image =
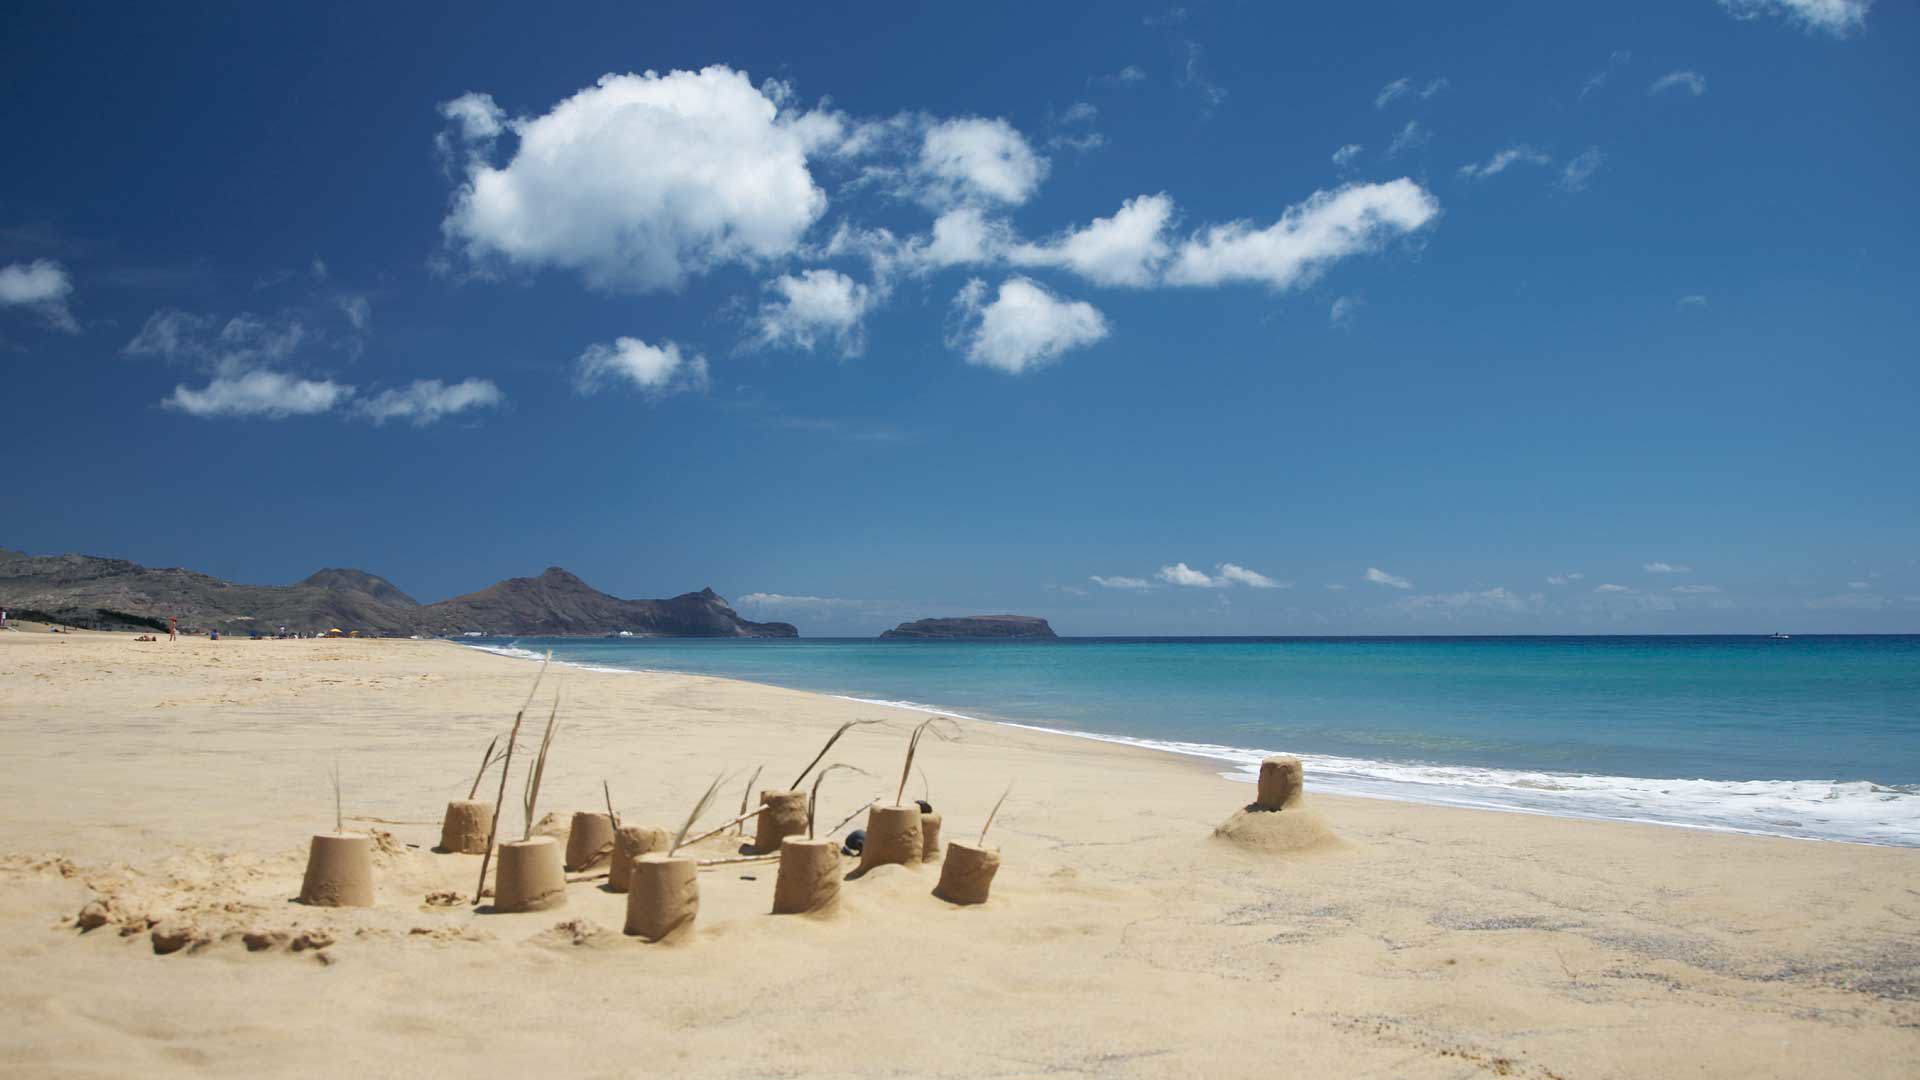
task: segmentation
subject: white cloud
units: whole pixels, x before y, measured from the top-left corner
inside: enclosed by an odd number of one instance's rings
[[[1213,80],[1206,59],[1204,48],[1195,41],[1183,41],[1184,61],[1179,81],[1182,86],[1195,90],[1203,100],[1202,111],[1207,114],[1224,102],[1229,95],[1226,90]]]
[[[338,297],[336,303],[342,313],[356,332],[365,333],[370,329],[372,314],[371,303],[364,295],[349,294]]]
[[[1395,135],[1390,142],[1386,152],[1389,158],[1397,156],[1405,151],[1425,145],[1431,139],[1431,133],[1417,121],[1410,120]]]
[[[1709,298],[1702,294],[1690,294],[1681,297],[1677,302],[1677,306],[1684,309],[1692,308],[1697,309],[1709,306]]]
[[[1003,280],[993,301],[986,302],[987,285],[978,278],[969,281],[954,299],[960,318],[959,330],[947,340],[951,348],[962,349],[968,361],[1016,375],[1046,365],[1068,350],[1097,342],[1109,334],[1106,319],[1089,303],[1060,299],[1029,278],[1017,276]]]
[[[207,386],[195,390],[181,384],[162,402],[163,406],[198,417],[252,417],[272,419],[319,414],[329,411],[352,395],[353,387],[326,380],[311,380],[271,370],[259,369],[214,378]]]
[[[1260,229],[1246,220],[1205,228],[1181,244],[1164,278],[1174,285],[1210,286],[1233,280],[1261,281],[1276,289],[1285,289],[1313,280],[1326,266],[1341,258],[1379,249],[1392,237],[1414,231],[1433,221],[1439,213],[1439,202],[1411,179],[1403,178],[1385,183],[1347,185],[1333,191],[1320,191],[1287,210],[1276,223]]]
[[[489,93],[470,92],[439,105],[441,115],[453,123],[460,138],[466,142],[483,142],[496,138],[506,130],[506,115]]]
[[[1047,174],[1049,166],[1047,159],[1035,153],[1023,135],[1001,118],[968,117],[932,123],[924,133],[917,167],[922,183],[922,195],[935,206],[985,201],[1017,206],[1029,200]]]
[[[1607,66],[1590,78],[1582,87],[1577,96],[1577,100],[1584,100],[1592,93],[1604,87],[1609,80],[1614,70],[1631,62],[1632,53],[1627,50],[1615,50],[1610,56]]]
[[[1400,589],[1410,589],[1414,586],[1408,579],[1392,574],[1378,568],[1370,567],[1365,571],[1364,579],[1375,584]]]
[[[1040,244],[1021,244],[1008,251],[1008,261],[1021,266],[1059,266],[1095,283],[1107,285],[1146,286],[1153,283],[1158,269],[1171,251],[1164,235],[1174,215],[1174,201],[1164,193],[1128,199],[1112,217],[1095,219],[1083,229],[1070,230]]]
[[[1691,96],[1698,97],[1706,92],[1707,86],[1705,77],[1695,72],[1687,70],[1678,70],[1662,76],[1652,82],[1648,91],[1649,95],[1658,95],[1670,89],[1679,88],[1686,90]]]
[[[505,123],[519,141],[507,165],[495,167],[481,154],[472,158],[442,228],[448,240],[479,265],[495,259],[530,268],[554,267],[576,271],[593,287],[637,291],[670,288],[716,264],[770,259],[790,254],[827,204],[807,168],[806,141],[795,126],[779,123],[778,106],[742,73],[718,64],[701,70],[605,76],[540,116]],[[489,113],[468,95],[443,107],[463,134],[485,132]]]
[[[756,592],[739,597],[735,603],[738,608],[754,610],[819,609],[855,607],[860,606],[860,601],[839,598],[804,595],[786,595],[774,593]]]
[[[1137,65],[1128,64],[1115,73],[1089,77],[1088,85],[1110,87],[1136,84],[1147,79],[1145,71]]]
[[[1596,586],[1593,591],[1597,593],[1614,594],[1629,593],[1633,591],[1628,587],[1616,584],[1608,583]]]
[[[1825,32],[1841,38],[1863,28],[1874,0],[1719,0],[1721,6],[1737,19],[1750,19],[1766,15],[1785,17],[1806,29]]]
[[[255,367],[286,361],[308,336],[304,325],[297,317],[266,318],[244,313],[223,322],[216,317],[169,308],[156,311],[122,350],[126,355],[200,364],[218,374],[235,374]]]
[[[904,254],[910,269],[925,270],[960,265],[980,264],[999,260],[1015,243],[1013,229],[1003,220],[988,217],[979,207],[963,206],[947,210],[934,221],[929,238],[913,238],[906,246]]]
[[[1388,104],[1410,92],[1411,88],[1411,79],[1407,77],[1401,77],[1385,85],[1376,95],[1374,102],[1376,109],[1384,109]]]
[[[1419,92],[1419,96],[1423,99],[1430,99],[1450,87],[1450,81],[1444,77],[1439,77],[1428,82]]]
[[[1125,590],[1147,590],[1153,587],[1150,582],[1142,578],[1123,576],[1109,576],[1093,575],[1088,579],[1103,588]]]
[[[1683,574],[1692,572],[1692,568],[1688,566],[1673,564],[1661,561],[1647,563],[1643,565],[1643,570],[1648,573],[1661,574]]]
[[[1536,609],[1542,606],[1545,597],[1539,593],[1521,595],[1497,586],[1486,590],[1412,596],[1396,602],[1397,607],[1410,613],[1437,613],[1448,616],[1484,611],[1515,613]]]
[[[831,340],[844,356],[857,356],[865,350],[863,320],[881,298],[873,289],[837,271],[811,268],[796,275],[784,275],[767,285],[776,296],[762,306],[756,320],[759,343],[772,347],[791,347],[811,351],[821,342]]]
[[[1723,591],[1720,586],[1705,584],[1689,584],[1673,586],[1670,591],[1677,594],[1689,595],[1716,594]]]
[[[1459,168],[1459,175],[1471,179],[1485,179],[1499,174],[1515,164],[1547,165],[1551,162],[1550,156],[1523,144],[1518,144],[1499,151],[1484,163],[1470,163]]]
[[[1591,178],[1604,161],[1604,154],[1596,147],[1591,147],[1567,163],[1563,170],[1560,182],[1562,187],[1569,191],[1576,192],[1584,190]]]
[[[1292,588],[1291,583],[1281,582],[1247,568],[1230,563],[1223,563],[1218,566],[1218,580],[1231,584],[1237,584],[1259,589],[1277,589]]]
[[[656,347],[636,338],[620,337],[612,345],[596,343],[588,347],[577,360],[576,387],[579,393],[589,395],[597,392],[610,382],[624,381],[655,397],[688,390],[704,390],[708,384],[707,360],[701,355],[684,356],[679,344],[669,341]]]
[[[1200,571],[1195,570],[1181,562],[1168,566],[1164,566],[1155,574],[1160,580],[1173,585],[1185,587],[1208,588],[1218,588],[1225,583],[1215,579]]]
[[[1356,312],[1363,302],[1360,298],[1352,296],[1341,296],[1332,303],[1329,310],[1329,320],[1333,326],[1343,328],[1350,327]]]
[[[0,268],[0,307],[23,307],[34,311],[56,328],[72,333],[80,333],[80,327],[70,312],[67,302],[73,290],[71,279],[64,266],[53,260],[37,259],[29,263],[13,263]]]
[[[470,378],[450,384],[437,379],[417,380],[405,387],[388,389],[370,398],[361,399],[354,404],[353,412],[379,426],[390,420],[405,420],[416,426],[430,425],[446,417],[473,409],[497,407],[505,397],[494,382],[482,378]]]
[[[1546,580],[1550,585],[1563,586],[1584,579],[1585,575],[1581,572],[1570,572],[1565,574],[1549,576]]]
[[[1348,167],[1363,152],[1364,148],[1361,144],[1350,143],[1343,145],[1332,154],[1331,160],[1338,167],[1343,169]]]

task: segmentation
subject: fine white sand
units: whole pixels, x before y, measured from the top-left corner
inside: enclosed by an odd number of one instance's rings
[[[844,884],[839,908],[826,916],[772,916],[773,863],[713,867],[700,874],[701,914],[692,935],[658,946],[621,935],[625,898],[579,881],[562,909],[516,916],[473,911],[479,856],[430,854],[445,802],[465,796],[483,747],[524,700],[535,666],[431,641],[132,641],[130,635],[5,633],[0,650],[0,1069],[19,1075],[718,1076],[1911,1077],[1920,1058],[1920,852],[1343,799],[1309,793],[1306,818],[1236,824],[1237,841],[1213,835],[1254,792],[1190,758],[966,721],[959,742],[926,741],[919,757],[948,839],[971,840],[1009,780],[1015,784],[990,837],[1004,861],[989,904],[959,909],[930,896],[938,868],[887,867]],[[555,669],[533,711],[542,723],[554,688],[563,699],[540,811],[602,810],[604,779],[625,822],[675,828],[716,773],[738,772],[709,821],[733,814],[747,773],[764,763],[763,787],[784,787],[843,719],[886,718],[850,732],[830,756],[871,772],[826,780],[821,827],[894,787],[915,714],[712,678]],[[309,835],[335,826],[329,767],[338,760],[347,815],[383,832],[373,909],[315,909],[296,904]],[[519,837],[520,757],[501,837]],[[90,902],[105,924],[83,934],[74,919]],[[700,845],[703,858],[732,853],[722,839]]]

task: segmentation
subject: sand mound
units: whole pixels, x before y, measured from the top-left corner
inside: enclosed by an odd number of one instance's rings
[[[1267,854],[1278,854],[1304,852],[1339,846],[1339,839],[1316,813],[1297,803],[1287,809],[1278,811],[1244,808],[1237,811],[1214,830],[1214,836],[1251,851]]]

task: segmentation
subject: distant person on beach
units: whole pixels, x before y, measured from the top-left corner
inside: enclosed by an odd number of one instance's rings
[[[169,616],[169,642],[177,641],[177,616]]]

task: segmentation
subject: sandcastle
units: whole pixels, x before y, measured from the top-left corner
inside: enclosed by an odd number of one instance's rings
[[[921,858],[922,862],[935,862],[941,860],[941,834],[942,816],[928,809],[922,803],[921,822],[922,849]]]
[[[804,836],[789,836],[782,841],[772,909],[773,914],[799,914],[823,910],[833,905],[839,897],[842,874],[838,843],[830,839],[815,839]]]
[[[443,818],[440,843],[434,850],[441,853],[484,854],[493,828],[493,806],[484,802],[469,799],[450,801]]]
[[[560,845],[551,837],[538,836],[499,845],[498,866],[495,878],[494,911],[506,913],[538,911],[564,906],[566,902],[565,881]]]
[[[988,815],[977,842],[972,844],[956,841],[948,843],[939,881],[933,892],[936,897],[958,905],[972,905],[986,902],[1001,862],[999,851],[985,847],[986,835],[1011,789],[1010,784]]]
[[[631,864],[624,933],[657,943],[674,934],[691,928],[697,916],[699,907],[698,864],[694,858],[666,853],[654,852],[637,857]]]
[[[1306,806],[1303,765],[1297,757],[1273,756],[1261,761],[1255,801],[1236,812],[1214,830],[1214,835],[1249,849],[1271,854],[1303,851],[1337,843],[1337,839],[1317,814]]]
[[[580,811],[573,813],[566,846],[565,870],[573,874],[594,868],[609,860],[615,850],[615,823],[611,813]]]
[[[885,806],[876,803],[869,808],[859,870],[864,872],[878,866],[891,864],[916,865],[921,862],[924,847],[921,829],[921,812],[916,804]]]
[[[338,831],[313,835],[299,900],[304,904],[329,907],[370,906],[374,903],[372,864],[373,839],[366,834]]]
[[[776,791],[763,789],[758,796],[763,809],[757,819],[755,840],[752,845],[753,852],[764,854],[783,851],[782,842],[786,837],[806,834],[809,804],[807,791],[799,790]]]
[[[612,892],[627,893],[632,862],[642,855],[666,850],[670,840],[664,829],[623,824],[616,832],[614,853],[609,870],[608,885]]]

